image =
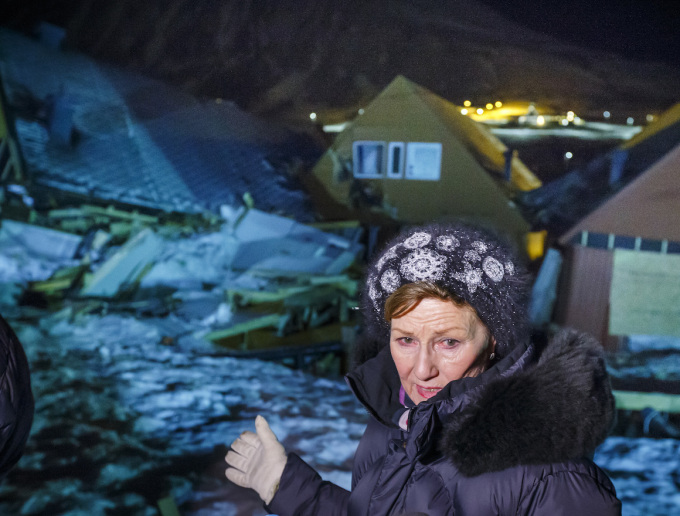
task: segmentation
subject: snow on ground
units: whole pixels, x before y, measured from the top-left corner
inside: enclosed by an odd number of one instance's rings
[[[227,357],[220,353],[220,349],[200,339],[200,331],[210,316],[228,318],[216,292],[197,291],[187,271],[202,271],[206,279],[218,276],[214,268],[215,245],[208,236],[201,236],[201,253],[192,245],[176,243],[154,271],[153,282],[182,285],[180,309],[163,318],[140,318],[103,309],[80,313],[72,305],[57,312],[29,313],[16,309],[9,294],[0,297],[0,311],[6,314],[25,347],[31,367],[37,413],[24,457],[0,486],[0,515],[157,515],[157,500],[171,495],[184,516],[261,516],[265,514],[257,495],[226,481],[223,458],[229,445],[244,429],[254,430],[254,416],[263,414],[287,449],[298,453],[328,479],[348,488],[352,458],[368,417],[340,378],[320,378],[273,363]],[[666,515],[680,512],[680,441],[611,437],[599,449],[594,459],[610,473],[624,503],[624,516]],[[59,264],[69,264],[69,259],[41,258],[32,253],[30,268],[21,265],[29,253],[13,240],[11,245],[0,242],[0,279],[15,292],[26,281],[49,275]]]
[[[127,514],[156,514],[155,501],[171,493],[185,514],[260,514],[256,496],[229,484],[223,477],[225,447],[245,429],[254,430],[253,419],[263,413],[284,445],[315,465],[326,478],[349,487],[351,459],[367,418],[342,381],[319,378],[272,363],[226,357],[210,345],[164,345],[162,339],[169,325],[165,321],[137,320],[130,315],[92,314],[68,319],[61,314],[45,315],[38,324],[12,323],[23,342],[32,368],[33,389],[36,400],[36,417],[25,456],[0,489],[0,514],[108,514],[108,508]]]
[[[595,462],[608,472],[614,483],[619,498],[623,503],[623,516],[656,516],[680,514],[680,441],[673,439],[628,438],[611,436],[598,449],[594,458]]]

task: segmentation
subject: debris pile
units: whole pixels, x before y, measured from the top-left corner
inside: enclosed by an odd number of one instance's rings
[[[85,205],[78,208],[54,209],[40,216],[41,225],[5,219],[0,230],[0,250],[11,255],[12,244],[20,244],[35,260],[25,257],[24,267],[40,264],[34,271],[15,275],[29,280],[13,287],[15,318],[31,318],[31,310],[67,311],[71,318],[84,313],[130,313],[140,317],[177,317],[188,323],[183,332],[219,345],[234,356],[273,359],[300,367],[326,360],[337,374],[346,368],[345,358],[354,335],[358,269],[357,261],[363,251],[361,226],[351,223],[327,225],[328,231],[245,206],[238,209],[223,207],[220,215],[187,218],[151,215],[109,207]],[[169,334],[163,341],[171,345],[177,337]],[[49,271],[38,257],[49,258]]]

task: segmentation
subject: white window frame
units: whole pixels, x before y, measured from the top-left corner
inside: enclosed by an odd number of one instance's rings
[[[386,174],[386,178],[396,179],[400,179],[404,176],[405,156],[406,145],[405,142],[389,142],[388,147],[388,154]],[[399,149],[398,163],[396,165],[397,169],[395,173],[394,149]]]
[[[354,141],[352,146],[353,166],[353,174],[355,178],[368,179],[385,178],[385,154],[386,142],[382,141],[358,140],[360,141]],[[361,155],[361,150],[359,149],[363,146],[378,146],[381,148],[378,165],[379,169],[376,173],[365,173],[360,159]]]
[[[441,176],[442,144],[438,142],[409,142],[406,147],[405,178],[411,180],[439,181]],[[432,153],[428,160],[431,163],[424,163],[421,156],[417,156],[418,151],[428,150]]]

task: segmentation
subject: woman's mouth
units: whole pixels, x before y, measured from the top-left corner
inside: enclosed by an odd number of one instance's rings
[[[418,393],[422,398],[427,399],[428,399],[436,395],[442,389],[439,387],[432,387],[430,388],[421,386],[416,384],[416,388]]]

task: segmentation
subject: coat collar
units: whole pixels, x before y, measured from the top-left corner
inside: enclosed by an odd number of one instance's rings
[[[391,357],[389,346],[385,346],[375,357],[362,364],[346,376],[346,381],[357,398],[376,419],[387,426],[395,426],[393,419],[395,411],[402,407],[399,398],[399,392],[401,385],[396,367]],[[529,365],[535,356],[533,346],[522,345],[515,348],[510,354],[480,376],[464,378],[449,383],[433,398],[419,404],[413,411],[414,415],[424,413],[427,406],[434,405],[436,412],[444,419],[452,412],[467,404],[474,394],[478,392],[488,383],[500,378],[513,374]],[[426,413],[432,413],[429,408]]]
[[[410,424],[420,449],[426,439],[429,448],[434,445],[466,475],[476,475],[484,472],[505,469],[514,465],[557,462],[589,456],[608,433],[614,416],[614,405],[601,347],[594,339],[566,329],[557,335],[542,349],[538,350],[532,345],[516,347],[510,354],[481,375],[452,382],[432,399],[418,405],[410,414]],[[374,358],[364,363],[345,378],[359,400],[376,419],[388,427],[394,427],[393,416],[399,405],[399,379],[387,346]]]

